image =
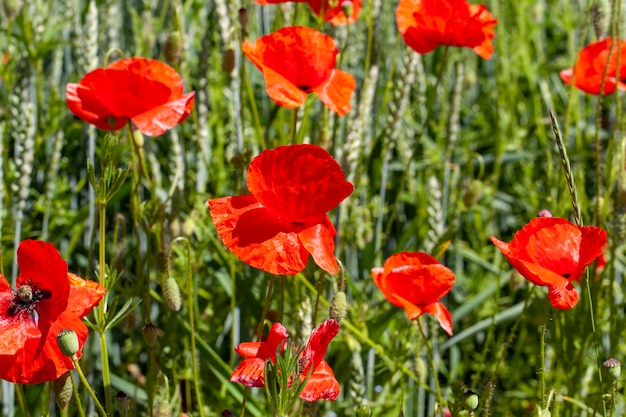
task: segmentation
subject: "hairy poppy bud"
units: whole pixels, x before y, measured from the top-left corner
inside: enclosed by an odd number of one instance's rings
[[[22,1],[20,0],[3,0],[2,3],[3,10],[5,15],[8,19],[11,19],[17,15],[21,9],[22,5]]]
[[[65,329],[57,334],[57,342],[62,353],[67,356],[73,359],[76,357],[76,353],[78,352],[80,348],[78,338],[75,331],[70,329]]]
[[[182,304],[182,299],[180,289],[176,281],[173,277],[168,277],[165,282],[163,290],[163,296],[165,300],[167,305],[171,310],[176,311],[180,311]]]
[[[72,378],[70,376],[70,372],[68,371],[55,380],[53,384],[54,398],[58,408],[62,410],[67,409],[69,403],[72,398],[73,392]]]
[[[163,331],[152,323],[148,322],[142,329],[142,333],[145,343],[151,348],[155,346],[158,336],[162,335]]]
[[[184,40],[181,31],[174,31],[170,32],[164,43],[162,53],[163,51],[163,56],[166,62],[171,65],[175,65],[179,63],[182,57]]]
[[[607,371],[607,373],[613,382],[614,382],[620,377],[621,373],[621,363],[619,360],[612,358],[608,359],[603,362],[603,366]]]
[[[464,393],[464,402],[467,409],[471,411],[475,410],[478,406],[479,399],[477,394],[474,392],[470,390],[469,390]]]
[[[340,322],[347,316],[348,304],[345,292],[339,291],[335,293],[331,302],[329,312],[329,318]]]

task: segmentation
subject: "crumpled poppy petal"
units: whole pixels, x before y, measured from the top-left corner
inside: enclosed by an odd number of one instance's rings
[[[270,358],[273,362],[275,358],[277,352],[283,352],[285,342],[288,337],[287,329],[279,322],[274,322],[271,328],[266,341],[262,343],[257,353],[258,357],[266,358]]]
[[[300,241],[295,228],[291,224],[276,217],[271,211],[260,204],[252,194],[243,196],[225,197],[211,200],[208,202],[212,218],[219,235],[225,245],[242,261],[252,266],[274,274],[292,275],[301,271],[306,265],[309,254]]]
[[[85,280],[72,273],[67,273],[70,286],[70,293],[69,298],[74,301],[68,305],[68,310],[80,317],[84,317],[92,310],[94,306],[98,304],[106,292],[106,288],[94,281],[89,280]]]
[[[146,135],[151,136],[158,136],[169,130],[178,124],[183,122],[190,114],[193,108],[194,100],[194,92],[190,92],[182,96],[180,99],[168,102],[159,106],[152,108],[145,112],[132,117],[131,119],[137,129]]]
[[[335,112],[340,116],[347,114],[351,109],[351,97],[356,87],[356,82],[353,76],[340,70],[334,69],[331,73],[330,77],[321,84],[313,89],[321,101],[331,110]]]
[[[453,331],[452,318],[450,313],[443,303],[439,302],[435,302],[424,306],[422,309],[424,313],[428,313],[434,315],[437,319],[439,323],[442,328],[449,336],[453,336]]]
[[[412,266],[395,268],[388,273],[385,278],[385,286],[388,291],[399,296],[415,305],[424,305],[433,303],[448,293],[454,284],[455,280],[453,272],[446,267],[440,264],[435,264],[416,267]]]
[[[250,387],[265,387],[264,381],[265,359],[257,358],[244,359],[240,364],[239,364],[231,375],[230,380],[231,382],[235,382]]]
[[[334,337],[339,333],[340,325],[335,319],[328,319],[323,322],[313,330],[305,348],[300,356],[300,362],[302,365],[301,372],[304,376],[308,373],[311,367],[315,367],[322,362],[328,348],[328,346]]]
[[[582,274],[584,268],[593,262],[596,258],[603,257],[603,250],[606,246],[607,242],[607,232],[600,228],[589,226],[580,226],[581,235],[581,239],[579,251],[579,273]]]
[[[428,254],[421,252],[402,252],[391,255],[384,263],[384,269],[386,273],[388,273],[397,268],[419,267],[424,265],[439,264],[437,259]]]
[[[170,99],[178,98],[183,94],[184,88],[184,83],[182,77],[177,73],[175,69],[165,63],[157,60],[141,57],[124,58],[114,62],[106,68],[110,70],[119,70],[139,74],[148,79],[159,82],[160,84],[168,86],[171,91]]]
[[[563,310],[573,308],[577,303],[579,299],[579,294],[570,282],[565,282],[560,285],[554,286],[550,286],[548,294],[550,302],[554,308]]]
[[[499,240],[493,236],[491,236],[490,239],[493,243],[503,254],[515,269],[525,278],[531,282],[537,285],[544,286],[549,284],[542,279],[541,275],[536,274],[529,271],[526,267],[511,251],[509,243],[504,242]]]
[[[316,264],[321,268],[331,274],[337,274],[338,270],[337,262],[334,253],[334,238],[336,232],[328,216],[326,216],[326,222],[317,224],[304,229],[297,234],[303,246],[312,256]]]
[[[117,130],[122,128],[127,122],[128,118],[115,118],[113,115],[113,110],[108,108],[105,102],[95,92],[88,88],[79,84],[68,84],[66,87],[66,101],[71,112],[80,118],[97,127],[104,130]],[[113,126],[110,125],[113,121]]]
[[[332,401],[335,401],[338,397],[340,393],[340,385],[336,379],[333,371],[326,361],[322,360],[310,376],[305,387],[299,397],[309,402],[314,402],[321,399]]]
[[[5,296],[0,296],[0,325],[0,333],[3,337],[0,337],[0,358],[4,355],[15,355],[29,340],[33,339],[39,342],[41,336],[41,332],[35,322],[26,317],[9,319],[3,319],[9,316],[7,313],[8,305]]]
[[[243,342],[238,344],[234,349],[236,353],[245,358],[250,358],[257,357],[260,348],[263,342]]]

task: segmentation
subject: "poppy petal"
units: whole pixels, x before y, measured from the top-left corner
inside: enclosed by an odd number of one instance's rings
[[[157,136],[162,135],[165,131],[169,130],[178,124],[183,122],[190,114],[193,108],[194,100],[194,92],[190,92],[182,96],[180,99],[167,102],[159,106],[153,107],[147,111],[132,117],[131,119],[137,129],[146,135],[151,136]]]
[[[493,243],[503,254],[515,269],[525,278],[536,285],[545,286],[550,284],[543,280],[541,276],[528,270],[524,264],[516,257],[512,254],[509,243],[504,242],[499,240],[493,236],[491,236],[490,239]]]
[[[428,254],[421,252],[401,252],[390,256],[384,263],[384,269],[386,273],[389,273],[396,268],[415,267],[420,267],[424,265],[439,264],[437,259]]]
[[[277,353],[278,352],[283,350],[285,342],[288,337],[287,329],[280,323],[274,322],[272,326],[268,335],[267,341],[263,342],[257,353],[257,356],[263,358],[269,358],[273,361]]]
[[[96,92],[87,87],[77,84],[68,84],[66,87],[66,100],[69,110],[78,117],[99,128],[105,130],[117,130],[122,128],[127,122],[127,118],[114,118],[114,113],[98,95]]]
[[[353,76],[340,70],[334,69],[331,73],[330,77],[321,84],[313,89],[321,101],[331,110],[335,112],[340,116],[347,114],[351,109],[351,104],[350,102],[352,94],[356,87],[356,82]]]
[[[439,302],[434,303],[423,306],[423,313],[428,313],[434,315],[437,319],[439,323],[442,328],[449,336],[453,336],[453,331],[452,318],[450,313],[443,303]]]
[[[250,387],[265,387],[264,381],[265,359],[258,358],[244,359],[237,367],[231,375],[230,380],[231,382],[235,382]]]
[[[261,205],[252,194],[214,199],[208,202],[212,218],[219,235],[226,246],[242,261],[252,266],[274,274],[292,275],[301,271],[306,265],[309,254],[301,243],[296,231],[291,224],[278,218],[269,210]]]
[[[236,353],[245,358],[253,358],[257,356],[260,348],[263,342],[242,342],[237,345],[234,349]]]
[[[332,369],[326,361],[322,360],[310,376],[305,387],[299,397],[309,402],[314,402],[320,399],[332,401],[336,400],[340,393],[340,385],[336,379]]]
[[[577,303],[579,299],[579,295],[575,288],[572,286],[571,282],[565,282],[560,285],[556,286],[550,286],[548,294],[550,301],[554,308],[563,310],[573,308]]]
[[[584,269],[584,268],[593,262],[597,258],[603,255],[603,250],[607,243],[607,232],[600,228],[589,226],[580,227],[581,235],[581,239],[579,251],[579,271],[581,275]]]
[[[67,273],[70,284],[70,293],[69,297],[73,302],[68,305],[68,310],[76,315],[80,317],[84,317],[92,310],[94,306],[98,304],[106,292],[106,288],[94,281],[89,280],[85,280],[72,273]]]
[[[446,267],[440,264],[417,267],[410,266],[395,268],[387,274],[385,279],[387,291],[395,294],[415,305],[424,305],[433,303],[448,293],[454,284],[455,278],[453,272]]]
[[[334,253],[334,238],[336,232],[327,215],[326,222],[311,226],[299,232],[298,237],[305,248],[312,256],[316,264],[321,268],[331,274],[337,274],[338,270],[337,262]]]
[[[6,297],[0,296],[0,317],[4,318],[0,320],[0,333],[3,337],[0,337],[0,357],[3,355],[15,355],[26,344],[28,340],[34,339],[38,342],[41,337],[41,332],[35,322],[26,317],[16,316],[11,317],[6,313],[9,306]],[[7,293],[12,297],[11,293]]]
[[[322,362],[331,341],[339,332],[340,326],[336,320],[328,319],[323,322],[313,330],[305,348],[301,354],[300,358],[300,362],[304,364],[302,370],[302,374],[306,375],[309,371],[310,367],[315,367]]]
[[[139,74],[143,77],[159,83],[168,86],[172,93],[170,97],[173,99],[182,96],[184,89],[184,83],[182,77],[178,74],[174,68],[163,62],[157,60],[141,57],[132,57],[118,60],[107,66],[106,70],[117,70],[126,71]]]

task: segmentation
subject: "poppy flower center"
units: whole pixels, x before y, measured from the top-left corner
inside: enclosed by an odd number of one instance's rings
[[[298,86],[298,88],[304,92],[308,92],[309,91],[311,87],[304,85],[302,86]]]
[[[31,278],[27,284],[22,285],[12,291],[13,297],[9,305],[7,313],[9,317],[26,315],[30,317],[33,321],[38,322],[37,304],[42,300],[51,298],[52,295],[50,291],[45,289],[40,289],[38,283],[33,283]]]
[[[562,275],[563,277],[564,278],[569,279],[571,275],[570,273],[566,273]]]

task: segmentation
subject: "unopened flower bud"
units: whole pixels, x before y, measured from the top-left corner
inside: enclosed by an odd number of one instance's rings
[[[226,409],[222,411],[221,416],[224,417],[232,417],[233,415],[232,411],[228,409]]]
[[[135,144],[138,148],[142,148],[144,145],[144,138],[143,133],[139,130],[134,130],[133,133],[133,140]]]
[[[466,189],[463,194],[462,199],[466,207],[471,207],[480,201],[483,195],[484,191],[484,186],[481,180],[473,180]]]
[[[72,398],[73,392],[73,383],[70,372],[68,371],[55,380],[53,384],[54,398],[58,408],[62,410],[67,409],[68,405]]]
[[[348,308],[348,304],[345,292],[341,291],[337,291],[334,295],[332,300],[330,304],[329,313],[329,318],[341,322],[347,315]]]
[[[344,13],[346,17],[350,18],[353,12],[353,2],[349,0],[346,0],[341,3],[342,8]]]
[[[163,296],[165,300],[167,305],[171,310],[176,311],[180,311],[182,304],[182,298],[180,290],[176,280],[172,277],[168,277],[165,281],[163,291]]]
[[[5,15],[8,19],[12,19],[14,17],[20,12],[22,5],[22,1],[20,0],[3,0],[2,3],[3,10]]]
[[[155,346],[158,337],[162,335],[163,331],[152,323],[148,322],[142,329],[142,333],[145,343],[151,348]]]
[[[228,74],[229,74],[234,70],[235,66],[235,54],[233,49],[231,48],[232,49],[227,49],[223,51],[222,56],[222,71]]]
[[[469,390],[464,393],[464,402],[467,409],[471,411],[475,410],[478,406],[479,399],[477,394],[474,392],[470,390]]]
[[[130,399],[127,394],[122,391],[118,391],[114,398],[115,398],[116,407],[119,412],[122,416],[126,415],[130,407]]]
[[[621,363],[619,360],[612,358],[609,359],[604,361],[603,364],[604,367],[607,371],[608,376],[610,377],[612,381],[615,381],[620,377],[621,373]]]
[[[76,354],[79,350],[80,347],[77,335],[75,331],[70,329],[65,329],[57,334],[57,342],[60,349],[63,354],[71,358],[75,358]]]
[[[550,218],[554,216],[552,214],[549,210],[545,209],[543,209],[538,212],[537,217],[546,217]]]
[[[372,412],[370,408],[366,406],[362,406],[357,409],[355,414],[356,416],[357,417],[370,417],[372,416]]]
[[[166,62],[171,65],[175,65],[179,63],[182,57],[184,40],[181,31],[174,31],[170,32],[164,43],[162,53],[163,51],[163,56]]]
[[[239,9],[238,13],[239,17],[239,21],[242,28],[245,29],[248,23],[248,18],[247,9],[243,7]]]

